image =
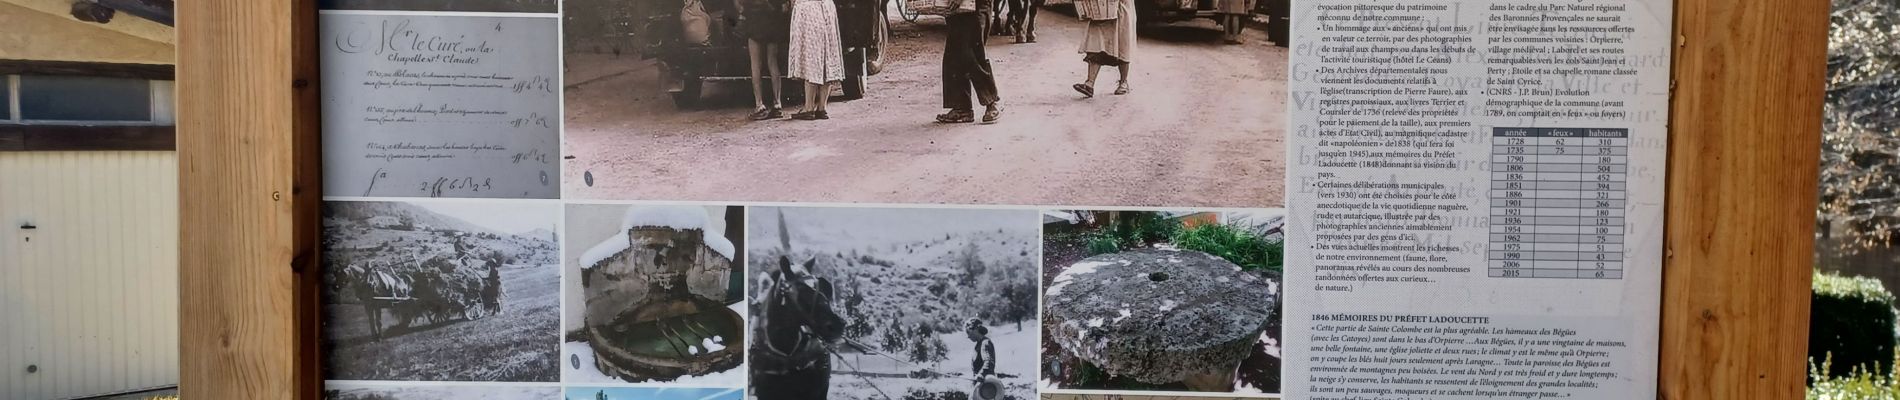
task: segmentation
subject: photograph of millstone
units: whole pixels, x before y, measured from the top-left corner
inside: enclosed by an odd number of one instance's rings
[[[323,203],[322,236],[323,283],[321,324],[325,379],[361,381],[430,381],[553,382],[557,380],[561,272],[558,263],[560,205],[517,201],[438,199],[405,201],[331,201]]]
[[[1229,393],[1256,397],[1280,392],[1280,317],[1285,213],[1279,209],[1222,212],[1061,210],[1043,211],[1042,390],[1110,390]]]
[[[564,282],[566,301],[561,367],[564,383],[667,383],[714,387],[740,388],[744,383],[744,357],[743,276],[736,258],[744,248],[742,229],[746,216],[743,207],[568,204],[566,216],[569,241],[564,254],[568,277]]]
[[[1036,393],[1037,292],[1036,261],[1038,254],[1036,212],[1030,210],[860,208],[753,208],[748,223],[751,333],[749,397],[761,400],[1034,400]]]
[[[515,386],[442,386],[434,385],[422,386],[400,383],[392,385],[384,383],[366,383],[362,384],[330,384],[322,393],[322,400],[440,400],[445,399],[468,400],[560,400],[561,389],[557,387]]]

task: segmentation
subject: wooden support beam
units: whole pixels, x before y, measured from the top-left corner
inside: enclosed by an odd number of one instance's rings
[[[64,61],[29,60],[0,59],[0,75],[43,75],[129,78],[153,80],[173,80],[175,76],[175,69],[174,65],[156,64],[109,63]]]
[[[315,399],[320,372],[317,366],[314,301],[316,225],[319,196],[316,128],[314,2],[306,1],[199,0],[178,4],[178,22],[178,141],[180,177],[181,396],[190,399]]]
[[[1674,57],[1666,226],[1659,397],[1670,400],[1715,399],[1803,399],[1814,224],[1817,190],[1823,85],[1830,6],[1828,1],[1724,0],[1678,0],[1675,11],[1677,42]]]

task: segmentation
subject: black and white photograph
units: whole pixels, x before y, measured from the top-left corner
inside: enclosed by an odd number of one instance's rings
[[[533,382],[555,382],[560,313],[558,244],[559,204],[503,201],[434,200],[428,201],[330,201],[324,203],[322,246],[324,267],[322,321],[325,379],[332,380]]]
[[[906,399],[1026,400],[1035,398],[1037,311],[1035,265],[1039,253],[1034,210],[856,208],[753,208],[748,222],[751,334],[751,375],[749,399],[796,399],[891,400]]]
[[[564,6],[564,128],[562,186],[566,198],[619,200],[813,202],[904,204],[1245,207],[1284,205],[1289,0],[655,0],[649,1],[567,0]]]
[[[562,373],[564,383],[648,383],[734,389],[743,388],[745,365],[744,279],[738,256],[744,252],[745,208],[736,206],[569,204],[565,215],[568,243],[563,255],[567,279],[563,283],[566,307],[563,326]]]
[[[1043,212],[1042,389],[1046,392],[1069,390],[1228,393],[1251,398],[1281,393],[1281,319],[1286,213],[1283,208],[1234,211],[1156,211],[1052,210]]]
[[[319,8],[325,10],[373,10],[396,11],[466,12],[550,13],[559,13],[558,0],[318,0]]]
[[[561,400],[561,387],[518,386],[486,386],[397,385],[393,386],[378,384],[352,385],[332,385],[323,390],[322,400],[443,400],[447,399],[464,400]]]
[[[435,385],[382,385],[382,383],[369,383],[369,385],[332,385],[323,389],[323,400],[444,400],[449,397],[458,400],[561,400],[561,389],[557,387],[485,387],[462,387],[462,385]]]

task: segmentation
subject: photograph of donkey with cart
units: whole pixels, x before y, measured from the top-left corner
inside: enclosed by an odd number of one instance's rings
[[[563,188],[566,198],[673,201],[850,202],[916,204],[1194,206],[1225,207],[1282,204],[1287,64],[1286,0],[657,0],[645,1],[565,0]],[[1193,191],[1145,190],[1160,186],[1207,188]]]
[[[1035,396],[1037,333],[1036,213],[1024,210],[815,208],[754,208],[748,226],[747,266],[750,279],[751,378],[748,397],[760,400],[1004,400],[1033,400]]]
[[[560,205],[444,200],[401,202],[332,201],[324,203],[322,329],[326,380],[548,382],[558,381],[557,361],[560,272],[557,258]]]

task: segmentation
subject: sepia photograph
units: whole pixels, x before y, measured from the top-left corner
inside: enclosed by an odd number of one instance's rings
[[[1229,393],[1254,397],[1280,393],[1282,284],[1286,214],[1284,208],[1237,211],[1140,211],[1052,210],[1042,212],[1043,238],[1042,389]]]
[[[560,400],[561,389],[557,387],[465,386],[386,386],[378,384],[368,385],[328,384],[323,392],[322,400],[443,400],[447,399],[464,400]]]
[[[400,202],[325,201],[322,220],[324,377],[329,380],[556,382],[559,311],[559,205],[501,201],[433,200]]]
[[[709,387],[741,388],[745,383],[744,276],[737,257],[744,252],[745,208],[734,206],[697,206],[568,204],[566,214],[568,244],[563,255],[567,278],[563,284],[566,306],[563,330],[563,381],[569,383],[663,383]]]
[[[735,388],[669,388],[619,387],[575,387],[571,386],[566,389],[565,400],[741,400],[744,390]]]
[[[1017,205],[1086,205],[1224,207],[1284,204],[1288,0],[656,0],[650,1],[568,0],[564,17],[564,127],[562,189],[565,197],[579,199]],[[1192,187],[1198,190],[1155,190],[1162,187]]]
[[[828,208],[754,208],[748,224],[750,288],[751,374],[749,399],[926,400],[1026,400],[1035,398],[1037,315],[1035,265],[1038,253],[1035,211],[1015,210]]]

